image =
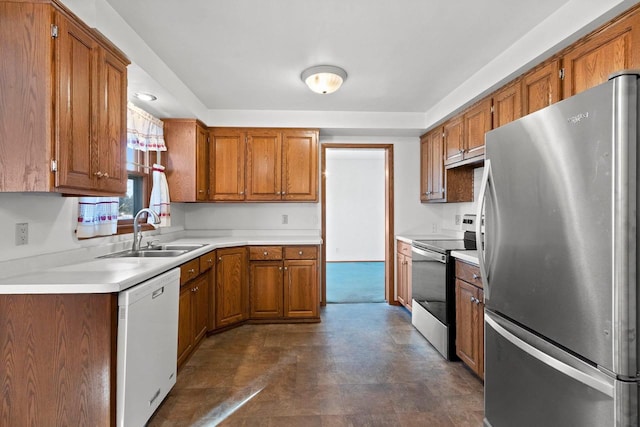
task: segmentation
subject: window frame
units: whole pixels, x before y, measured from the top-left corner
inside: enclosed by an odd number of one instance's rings
[[[150,152],[132,149],[133,153],[133,162],[127,161],[128,180],[130,177],[139,178],[141,183],[140,185],[142,194],[142,205],[140,208],[147,208],[150,200],[152,182],[151,175]],[[133,219],[118,219],[116,235],[133,233]],[[139,218],[138,222],[141,231],[146,231],[155,229],[153,225],[146,223],[146,217]]]

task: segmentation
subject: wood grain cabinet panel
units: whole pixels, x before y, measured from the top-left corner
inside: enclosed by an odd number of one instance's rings
[[[117,297],[116,293],[110,294],[11,295],[0,295],[0,344],[4,359],[0,375],[2,390],[0,397],[0,426],[102,426],[107,427],[116,425],[116,385]]]
[[[455,288],[456,300],[456,353],[460,359],[482,378],[484,377],[484,299],[478,267],[456,260],[455,266],[456,274]],[[470,284],[467,279],[474,282]]]
[[[207,201],[209,197],[209,173],[208,132],[204,124],[197,120],[191,119],[163,119],[164,127],[164,136],[167,147],[167,160],[166,175],[170,191],[171,200],[177,202],[190,202]]]
[[[485,150],[485,135],[492,127],[492,98],[487,98],[473,106],[464,113],[464,127],[463,160],[475,158],[480,156],[484,156]]]
[[[627,69],[634,69],[640,67],[640,33],[639,29],[640,15],[636,13],[624,17],[578,43],[563,56],[564,75],[563,84],[563,97],[567,98],[602,83],[607,81],[612,73]]]
[[[315,318],[319,316],[319,294],[318,281],[317,260],[285,260],[284,265],[285,272],[284,295],[284,316],[288,318]]]
[[[248,304],[247,256],[246,250],[243,246],[242,248],[217,249],[216,277],[216,292],[215,296],[216,312],[216,328],[228,326],[242,321],[247,318]]]
[[[282,199],[288,201],[310,201],[314,202],[318,201],[318,174],[317,170],[318,164],[318,130],[290,129],[283,131],[282,136],[283,140],[282,171]]]
[[[433,201],[443,201],[445,197],[444,168],[442,128],[437,128],[432,131],[424,135],[421,139],[421,191],[420,198],[422,202]]]
[[[402,305],[410,311],[412,311],[411,276],[412,259],[411,254],[411,245],[397,239],[397,252],[396,256],[397,266],[397,291],[396,300]]]
[[[250,296],[250,317],[254,319],[275,318],[283,317],[283,261],[261,261],[250,263],[250,284],[249,288]]]
[[[523,115],[529,114],[555,103],[561,99],[560,88],[560,60],[556,59],[524,75],[522,82],[522,87],[523,93],[522,97],[523,107]]]
[[[99,33],[85,25],[59,3],[51,2],[1,2],[0,9],[2,24],[0,31],[0,51],[12,61],[1,61],[0,104],[12,107],[0,109],[0,192],[59,192],[78,195],[120,195],[126,192],[126,112],[127,66],[129,62],[122,53]]]
[[[209,198],[214,201],[243,201],[245,198],[245,160],[246,138],[245,132],[239,129],[227,128],[214,128],[210,131],[209,138],[210,149],[209,156],[209,187]]]
[[[521,98],[522,92],[522,80],[516,80],[516,81],[502,88],[492,95],[493,104],[492,127],[494,129],[516,120],[522,116],[522,102]]]
[[[464,149],[463,148],[464,126],[463,115],[452,118],[443,125],[444,151],[444,164],[447,165],[463,160]]]
[[[251,130],[247,132],[247,189],[246,200],[251,201],[256,201],[277,200],[281,199],[282,189],[281,181],[282,161],[282,143],[281,132],[274,130]]]

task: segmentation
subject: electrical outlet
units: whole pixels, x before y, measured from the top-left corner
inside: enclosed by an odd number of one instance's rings
[[[438,231],[438,227],[437,223],[433,223],[432,226],[432,233],[437,233]]]
[[[461,225],[461,215],[455,215],[455,225]]]
[[[283,214],[282,217],[282,224],[288,224],[288,216],[287,214]]]
[[[28,223],[17,223],[15,227],[15,241],[16,245],[24,245],[28,244]]]

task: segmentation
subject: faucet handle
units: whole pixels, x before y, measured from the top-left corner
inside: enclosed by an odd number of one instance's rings
[[[148,249],[152,248],[153,247],[161,241],[158,239],[153,239],[146,242],[147,248]]]

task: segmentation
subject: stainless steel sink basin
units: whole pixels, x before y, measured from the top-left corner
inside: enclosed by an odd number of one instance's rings
[[[175,257],[183,254],[189,251],[187,250],[156,250],[152,249],[148,250],[144,250],[134,251],[128,250],[115,253],[103,256],[100,258],[106,258],[139,257]]]
[[[137,251],[127,250],[110,254],[100,257],[101,258],[118,258],[131,257],[135,258],[142,257],[175,257],[183,254],[206,246],[206,244],[163,244],[165,245],[160,245],[148,247],[144,247]]]

